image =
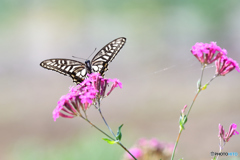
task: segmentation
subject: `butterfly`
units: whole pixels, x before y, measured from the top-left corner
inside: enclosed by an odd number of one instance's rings
[[[126,38],[122,37],[120,37],[110,42],[106,45],[95,55],[91,61],[86,59],[85,63],[70,59],[64,59],[60,58],[48,59],[41,62],[40,65],[41,66],[46,69],[55,71],[67,76],[70,76],[76,84],[78,84],[82,82],[86,77],[87,79],[87,73],[97,72],[101,74],[101,76],[104,76],[105,72],[108,70],[108,66],[109,64],[115,57],[124,45],[126,42]]]

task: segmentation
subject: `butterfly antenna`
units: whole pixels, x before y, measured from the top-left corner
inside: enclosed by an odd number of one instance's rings
[[[74,56],[72,56],[73,58],[82,59],[86,61],[87,59],[82,58]]]
[[[91,55],[86,59],[89,59],[96,50],[98,48],[95,48]]]

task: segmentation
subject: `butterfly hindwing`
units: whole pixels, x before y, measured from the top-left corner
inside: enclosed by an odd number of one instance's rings
[[[79,83],[81,82],[85,79],[86,75],[86,71],[85,64],[81,62],[75,60],[67,59],[48,59],[43,61],[39,64],[43,67],[47,69],[55,71],[67,76],[70,76],[73,80],[73,81],[77,83],[78,81]]]
[[[108,68],[109,63],[113,60],[125,43],[127,38],[121,37],[112,41],[103,47],[93,58],[91,62],[86,60],[85,64],[81,62],[75,60],[67,59],[59,59],[61,58],[54,59],[49,59],[45,60],[40,63],[41,66],[47,69],[52,70],[71,77],[75,83],[79,84],[80,83],[86,78],[87,74],[87,73],[96,72],[100,73],[103,77]],[[86,66],[87,63],[87,68]]]

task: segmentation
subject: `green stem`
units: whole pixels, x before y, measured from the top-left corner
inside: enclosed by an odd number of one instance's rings
[[[190,107],[186,116],[187,116],[188,119],[188,116],[195,101],[199,93],[201,92],[202,88],[201,89],[202,85],[202,82],[204,70],[206,66],[206,65],[203,64],[202,66],[202,70],[199,83],[200,85],[199,84],[197,92],[192,102]]]
[[[204,70],[206,66],[204,63],[202,66],[202,69],[200,70],[202,70],[200,78],[200,85],[198,89],[202,88],[201,87],[201,84],[203,77]]]
[[[178,143],[182,130],[181,128],[179,131],[179,132],[176,142],[174,148],[171,159],[172,160],[174,159],[175,151],[177,147]]]
[[[80,118],[83,118],[85,120],[95,128],[109,138],[114,141],[116,140],[110,136],[106,133],[96,126],[90,121],[87,119],[83,117]]]
[[[195,96],[193,100],[186,116],[187,119],[188,117],[188,116],[196,99],[200,92],[201,92],[202,88],[201,85],[202,87],[202,82],[204,70],[206,66],[206,65],[203,64],[202,66],[202,70],[200,78],[199,84],[196,95]],[[174,149],[172,155],[171,160],[175,159],[174,158],[175,153],[179,140],[180,137],[183,129],[181,126],[180,128],[177,139],[175,143]]]
[[[109,125],[107,123],[103,115],[102,114],[100,107],[100,100],[98,100],[98,110],[104,122],[108,128],[110,132],[111,132],[114,137],[116,137]]]
[[[134,160],[138,160],[131,154],[131,152],[124,146],[123,145],[120,141],[116,143],[119,145],[127,152],[132,156],[133,159],[134,157]]]
[[[219,153],[222,152],[223,148],[224,148],[225,142],[223,141],[224,142],[222,146],[221,141],[222,141],[221,138],[218,139],[220,139],[219,148]],[[219,156],[219,154],[216,159],[217,160],[218,160]]]
[[[215,79],[215,78],[219,76],[220,75],[214,75],[212,79],[210,79],[208,83],[205,84],[208,85]]]
[[[113,134],[114,138],[116,138],[115,134],[113,132],[107,123],[105,119],[102,114],[100,107],[100,99],[98,102],[98,107],[96,107],[98,110],[104,122],[107,126],[111,133]],[[103,131],[96,126],[87,119],[86,120],[83,116],[82,118],[84,119],[88,122],[94,127],[105,135],[111,139],[111,140],[116,141],[116,139],[114,139]],[[119,141],[116,143],[121,146],[127,153],[128,151],[128,154],[130,154],[134,160],[137,160],[125,146]]]
[[[179,139],[183,129],[181,128],[180,128],[178,136],[176,141],[172,155],[171,160],[173,160],[175,153],[176,148],[178,144]],[[194,98],[190,107],[186,116],[187,118],[188,116],[195,101],[198,95],[201,91],[201,89],[198,89],[198,91]]]
[[[192,102],[190,107],[186,116],[188,119],[188,116],[195,101],[197,97],[201,91],[201,89],[199,89]]]

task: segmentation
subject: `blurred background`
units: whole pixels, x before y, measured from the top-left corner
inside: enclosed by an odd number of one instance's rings
[[[239,46],[240,42],[240,1],[214,0],[193,1],[189,0],[178,1],[174,0],[94,0],[0,0],[0,83],[1,110],[0,133],[0,159],[9,160],[55,159],[62,160],[90,159],[119,160],[123,157],[124,150],[116,145],[110,145],[100,139],[105,137],[80,118],[68,119],[60,118],[54,123],[52,116],[52,112],[61,96],[67,93],[70,86],[74,85],[71,78],[62,75],[42,68],[38,65],[43,60],[51,58],[71,58],[75,56],[87,59],[95,49],[99,50],[109,42],[118,37],[127,37],[127,42],[120,52],[110,65],[109,71],[105,74],[107,78],[118,78],[123,84],[123,89],[117,89],[107,98],[102,101],[102,111],[109,124],[115,132],[122,123],[123,143],[128,149],[140,138],[144,137],[150,139],[154,137],[164,142],[174,143],[178,133],[178,121],[181,110],[185,104],[190,105],[196,93],[196,83],[200,76],[200,64],[190,52],[191,47],[197,42],[208,43],[215,40],[219,46],[228,50],[228,56],[239,62],[240,58]],[[240,74],[235,70],[226,76],[215,79],[207,89],[199,95],[191,112],[187,123],[180,139],[175,158],[207,160],[211,159],[210,152],[219,150],[218,127],[220,122],[227,131],[230,123],[235,123],[240,126],[240,82]],[[234,136],[226,145],[223,151],[240,153],[240,136]],[[92,108],[87,112],[90,120],[104,130],[108,132],[96,109]],[[215,69],[213,64],[206,69],[203,81],[205,83],[214,75]],[[226,160],[232,157],[221,157]]]

